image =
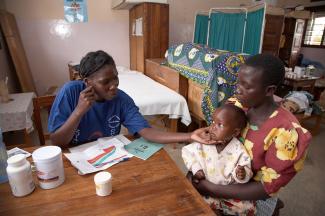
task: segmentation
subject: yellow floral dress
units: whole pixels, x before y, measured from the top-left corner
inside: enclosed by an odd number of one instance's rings
[[[307,148],[311,140],[311,134],[299,124],[298,120],[288,111],[281,107],[280,107],[270,115],[270,117],[259,128],[256,126],[248,124],[246,128],[242,133],[242,139],[252,161],[252,169],[254,173],[254,180],[263,182],[265,191],[271,196],[283,187],[302,169],[303,163],[306,157]]]

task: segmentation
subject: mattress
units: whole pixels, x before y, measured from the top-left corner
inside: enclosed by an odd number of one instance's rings
[[[135,103],[139,108],[140,113],[143,115],[169,115],[169,119],[174,119],[181,118],[181,122],[187,126],[191,123],[191,118],[186,100],[183,96],[163,85],[153,80],[140,72],[130,70],[124,67],[119,66],[117,67],[119,74],[119,88],[125,92],[133,99]]]

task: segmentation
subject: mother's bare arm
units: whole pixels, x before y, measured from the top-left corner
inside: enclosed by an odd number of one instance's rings
[[[265,191],[263,186],[261,182],[250,182],[243,184],[220,185],[217,185],[212,183],[207,180],[202,180],[198,183],[192,182],[192,183],[197,190],[203,195],[205,195],[216,198],[223,198],[227,199],[232,198],[243,200],[261,200],[269,198],[269,196]]]

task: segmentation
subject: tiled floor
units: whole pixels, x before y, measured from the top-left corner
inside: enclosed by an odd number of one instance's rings
[[[325,145],[324,141],[325,139],[325,125],[322,123],[320,134],[314,137],[310,146],[304,169],[299,173],[296,176],[284,189],[280,191],[279,195],[285,204],[285,208],[281,211],[281,215],[288,216],[321,216],[325,215],[325,191],[324,187],[325,179]],[[182,144],[178,144],[174,150],[173,145],[169,144],[164,147],[175,162],[182,172],[185,174],[186,170],[181,157],[181,152]],[[23,138],[22,133],[6,133],[4,137],[6,142],[15,143],[22,142]],[[31,135],[33,142],[38,144],[38,138],[35,130]]]

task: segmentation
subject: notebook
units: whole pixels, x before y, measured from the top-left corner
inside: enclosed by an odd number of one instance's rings
[[[127,151],[131,154],[141,159],[145,160],[147,159],[162,148],[165,145],[146,141],[145,139],[141,138],[135,140],[129,144],[124,146]]]

